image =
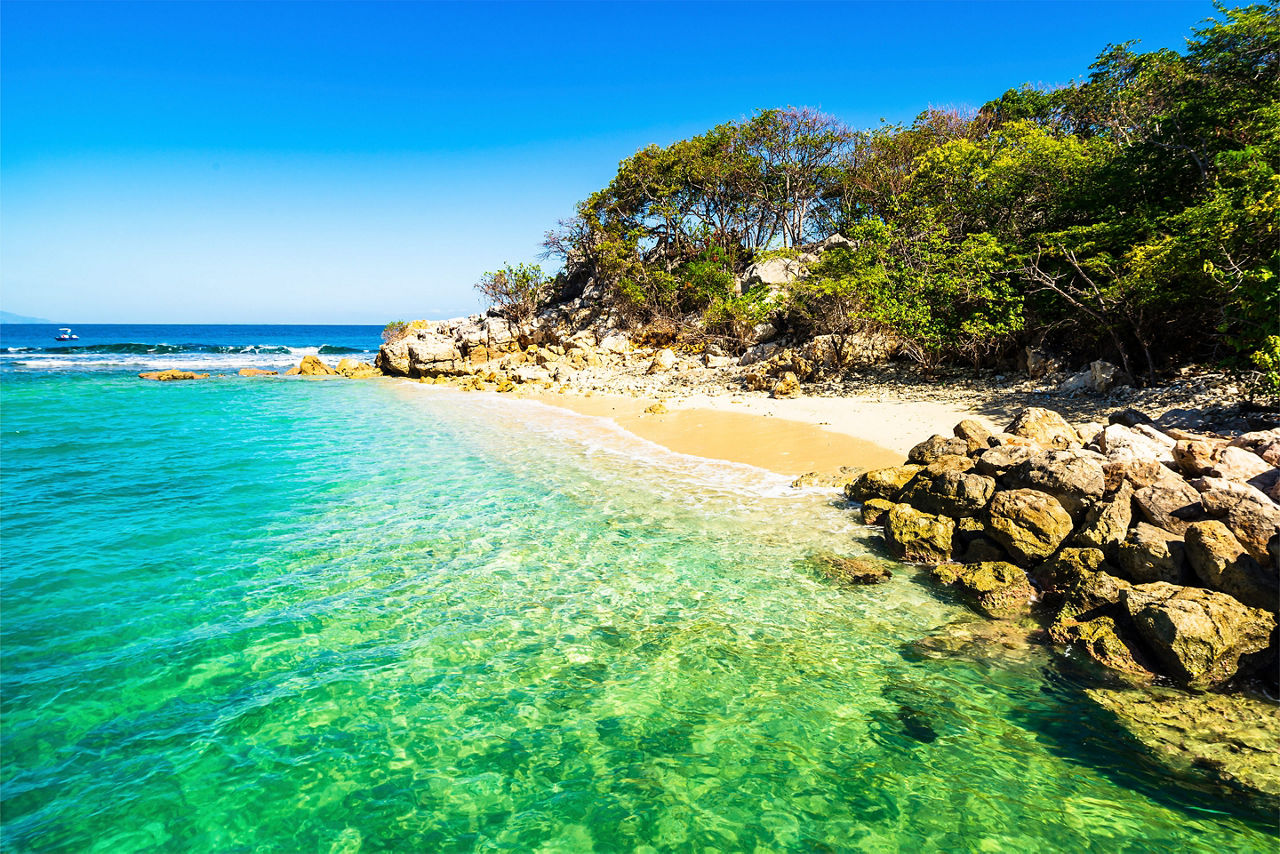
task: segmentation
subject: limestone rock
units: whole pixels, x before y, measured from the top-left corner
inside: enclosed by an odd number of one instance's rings
[[[932,465],[914,479],[901,496],[901,501],[925,512],[953,517],[962,516],[973,516],[985,508],[995,492],[996,484],[993,478],[967,472],[943,471],[935,475],[930,472]]]
[[[1081,513],[1091,501],[1102,497],[1106,485],[1100,457],[1092,452],[1080,450],[1062,450],[1036,453],[1009,471],[1004,482],[1011,487],[1033,489],[1053,495],[1071,514]]]
[[[951,519],[920,512],[906,504],[898,504],[887,514],[885,526],[885,537],[891,552],[900,560],[937,563],[949,560],[952,552],[952,536],[955,524]]]
[[[935,459],[927,465],[920,476],[934,477],[947,472],[955,472],[959,473],[971,471],[976,465],[970,457],[950,454],[946,454]]]
[[[788,371],[773,387],[769,396],[778,399],[799,397],[801,393],[800,384],[796,374]]]
[[[1167,672],[1176,679],[1196,687],[1206,687],[1222,683],[1236,675],[1241,657],[1267,649],[1276,626],[1276,616],[1260,609],[1249,608],[1227,594],[1191,587],[1182,587],[1162,582],[1133,586],[1122,593],[1122,602],[1139,634]]]
[[[201,379],[210,377],[208,373],[197,373],[173,369],[167,369],[165,370],[150,372],[143,372],[138,374],[139,378],[163,382]]]
[[[1174,447],[1174,456],[1182,470],[1192,477],[1199,476],[1219,477],[1237,481],[1248,481],[1270,471],[1273,467],[1261,457],[1246,448],[1219,442],[1215,443],[1205,439],[1179,441]]]
[[[452,338],[433,334],[409,342],[408,349],[409,374],[413,376],[428,377],[445,376],[466,374],[468,367]]]
[[[750,265],[746,270],[743,277],[743,283],[746,289],[763,286],[772,291],[784,290],[800,278],[807,274],[807,267],[797,259],[779,258],[772,258]]]
[[[372,365],[349,358],[342,358],[335,369],[337,373],[352,379],[360,379],[378,377],[382,375],[380,371]]]
[[[308,355],[303,357],[299,366],[299,375],[306,376],[336,376],[337,372],[324,363],[317,355]]]
[[[1229,594],[1246,605],[1273,611],[1280,610],[1280,590],[1275,573],[1266,571],[1247,551],[1225,524],[1215,519],[1192,524],[1186,532],[1185,541],[1187,561],[1194,572],[1208,588]]]
[[[1083,522],[1074,539],[1075,543],[1081,547],[1099,549],[1109,556],[1114,555],[1125,537],[1132,520],[1132,487],[1126,480],[1120,486],[1113,496],[1095,502],[1086,510]]]
[[[1185,555],[1183,545],[1179,537],[1163,529],[1141,522],[1128,533],[1128,537],[1118,547],[1118,561],[1127,578],[1138,583],[1157,582],[1179,583],[1184,579]]]
[[[678,360],[675,353],[671,350],[667,348],[662,348],[656,352],[647,370],[650,375],[669,371],[676,366]]]
[[[845,495],[850,501],[863,502],[871,498],[880,498],[895,502],[906,486],[924,467],[917,465],[904,465],[871,470],[863,473],[845,488]]]
[[[599,345],[599,349],[607,353],[622,355],[627,353],[630,348],[630,343],[626,336],[619,332],[615,332],[602,338]]]
[[[872,498],[865,501],[862,505],[862,519],[864,525],[882,525],[888,513],[895,506],[894,502],[876,498]]]
[[[254,368],[243,368],[238,371],[238,375],[244,377],[273,376],[277,375],[279,372],[272,370],[266,370]]]
[[[1021,411],[1006,431],[1010,434],[1029,438],[1042,447],[1048,449],[1065,449],[1081,447],[1083,443],[1073,427],[1057,412],[1037,407],[1030,407]]]
[[[1109,424],[1094,440],[1101,452],[1111,460],[1119,462],[1144,461],[1173,462],[1172,446],[1176,443],[1165,443],[1137,429],[1146,425],[1135,427],[1127,427],[1120,424]]]
[[[1241,435],[1231,441],[1230,445],[1244,449],[1257,455],[1271,466],[1280,466],[1280,427],[1269,430],[1249,432]]]
[[[808,561],[823,575],[832,580],[845,585],[863,585],[883,583],[891,579],[893,575],[883,561],[865,557],[842,556],[828,551],[811,554]]]
[[[988,508],[990,523],[989,533],[1018,563],[1026,565],[1051,555],[1072,531],[1072,520],[1070,515],[1058,500],[1045,493],[1027,489],[1018,489],[996,493]]]
[[[1118,366],[1105,361],[1100,360],[1091,363],[1089,369],[1090,387],[1094,392],[1105,393],[1118,386],[1133,385],[1133,379]]]
[[[966,440],[957,438],[935,435],[915,446],[908,452],[908,462],[920,465],[926,465],[933,462],[940,457],[950,455],[967,456],[969,448]]]

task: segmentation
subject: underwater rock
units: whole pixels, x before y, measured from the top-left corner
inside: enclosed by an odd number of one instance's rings
[[[865,557],[843,556],[826,550],[809,555],[808,562],[824,576],[834,581],[847,585],[862,585],[882,583],[892,578],[892,574],[883,561]]]

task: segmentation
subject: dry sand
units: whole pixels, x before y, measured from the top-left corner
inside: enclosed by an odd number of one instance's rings
[[[964,407],[928,401],[877,400],[853,397],[781,399],[719,395],[702,395],[662,402],[671,411],[658,415],[644,413],[657,400],[608,395],[553,394],[548,392],[520,395],[586,415],[607,418],[629,432],[680,453],[750,464],[783,474],[797,475],[812,471],[827,472],[846,465],[868,468],[900,464],[911,447],[935,432],[950,435],[953,425],[964,418],[976,418],[991,427],[990,422]]]

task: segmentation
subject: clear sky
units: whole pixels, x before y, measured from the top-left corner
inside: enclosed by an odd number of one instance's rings
[[[472,282],[504,262],[535,261],[543,232],[611,177],[619,161],[650,142],[665,144],[764,107],[814,105],[858,127],[909,119],[928,106],[976,106],[1019,83],[1060,84],[1082,76],[1105,44],[1137,38],[1145,48],[1182,48],[1192,26],[1213,12],[1210,2],[658,3],[53,3],[5,1],[0,7],[0,307],[61,322],[358,323],[463,314],[477,309]]]

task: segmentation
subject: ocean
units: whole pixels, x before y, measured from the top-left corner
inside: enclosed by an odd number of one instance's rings
[[[750,467],[679,456],[581,415],[504,396],[462,393],[411,382],[229,377],[173,384],[139,381],[136,372],[170,366],[229,373],[241,367],[286,368],[306,353],[371,359],[377,327],[76,327],[82,339],[67,348],[50,341],[52,327],[0,327],[0,555],[0,842],[5,851],[326,851],[821,851],[1168,852],[1275,851],[1274,819],[1198,780],[1166,771],[1082,695],[1071,662],[1046,649],[963,643],[964,634],[990,626],[902,565],[887,585],[843,590],[821,579],[807,559],[816,551],[873,554],[875,537],[829,494],[789,489],[784,477]]]

